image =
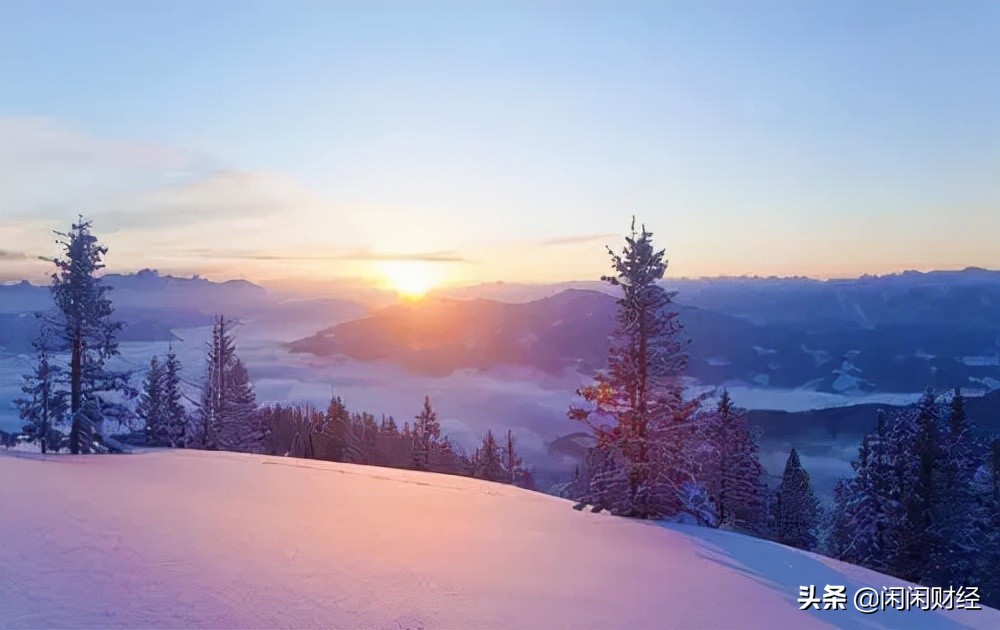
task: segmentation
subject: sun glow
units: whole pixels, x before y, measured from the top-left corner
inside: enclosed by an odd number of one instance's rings
[[[440,276],[430,263],[415,261],[388,261],[380,264],[380,271],[388,287],[394,290],[402,297],[409,299],[419,299],[423,297],[432,289],[439,284],[441,280]]]

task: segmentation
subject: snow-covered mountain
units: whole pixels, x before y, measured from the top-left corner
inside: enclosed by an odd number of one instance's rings
[[[197,276],[186,278],[162,275],[155,271],[146,269],[133,274],[108,274],[103,277],[115,306],[115,317],[126,324],[118,340],[129,342],[154,342],[175,340],[174,329],[208,325],[212,314],[221,313],[233,318],[280,322],[290,329],[304,321],[320,321],[324,318],[358,317],[366,311],[361,305],[353,301],[319,297],[312,299],[292,299],[245,280],[216,282]],[[49,287],[20,282],[15,284],[0,284],[0,350],[23,352],[29,350],[36,324],[32,313],[52,308]]]
[[[662,284],[669,289],[678,291],[681,303],[734,316],[761,324],[806,324],[813,329],[824,325],[870,327],[888,323],[934,324],[945,323],[974,325],[995,324],[1000,312],[1000,271],[971,267],[959,271],[904,272],[879,276],[867,275],[857,278],[819,280],[806,277],[752,277],[666,278]],[[437,291],[438,296],[471,299],[489,299],[505,302],[527,302],[551,296],[569,289],[598,290],[614,294],[614,290],[605,283],[596,280],[542,285],[534,285],[500,282]]]
[[[665,525],[573,510],[566,500],[489,482],[434,474],[295,459],[196,451],[157,451],[125,456],[22,456],[0,453],[0,627],[165,627],[576,628],[619,628],[1000,627],[1000,612],[994,610],[858,612],[851,601],[858,589],[907,586],[900,580],[809,553],[733,533],[681,525]],[[848,599],[844,610],[799,610],[800,586],[815,586],[821,595],[826,585],[844,585]]]
[[[755,279],[705,281],[685,287],[677,296],[681,319],[691,340],[689,374],[705,384],[800,389],[835,394],[857,395],[874,392],[914,393],[928,386],[983,391],[1000,388],[1000,274],[968,271],[941,277],[920,274],[921,284],[905,275],[892,279],[862,279],[852,283]],[[487,369],[499,365],[520,365],[551,372],[571,367],[587,375],[603,365],[615,310],[614,297],[601,291],[570,289],[527,302],[509,303],[482,298],[470,299],[440,298],[382,308],[362,319],[333,326],[290,344],[290,350],[321,356],[347,356],[362,360],[391,360],[423,374],[442,375],[464,368]]]

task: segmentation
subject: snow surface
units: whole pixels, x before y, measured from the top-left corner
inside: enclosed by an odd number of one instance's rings
[[[0,452],[0,534],[0,627],[119,627],[640,628],[805,628],[830,624],[851,627],[1000,627],[1000,611],[878,613],[867,616],[851,611],[800,611],[796,602],[801,584],[882,587],[903,582],[818,556],[736,534],[681,525],[666,526],[571,510],[571,502],[507,486],[450,476],[295,459],[208,452],[162,450],[124,456],[29,456]]]

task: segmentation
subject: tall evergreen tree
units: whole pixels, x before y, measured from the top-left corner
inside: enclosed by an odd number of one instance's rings
[[[235,344],[231,329],[232,321],[221,315],[216,315],[213,319],[213,325],[207,351],[205,373],[198,410],[199,414],[199,426],[194,445],[200,448],[209,449],[218,449],[218,432],[228,397],[228,389],[232,368],[235,362]]]
[[[201,448],[234,450],[244,452],[262,452],[267,429],[260,415],[256,413],[256,396],[248,372],[236,353],[235,340],[232,330],[233,321],[219,314],[213,320],[213,328],[206,359],[206,370],[201,402],[199,406],[200,418],[199,434],[195,441]]]
[[[943,454],[939,413],[936,397],[929,387],[918,403],[913,423],[914,427],[912,453],[916,470],[914,475],[902,485],[903,520],[898,553],[893,564],[894,573],[910,581],[919,582],[930,574],[931,559],[943,542],[935,525],[935,502],[940,499],[940,485]]]
[[[145,430],[147,441],[151,446],[166,446],[170,444],[166,420],[165,407],[163,399],[164,387],[163,369],[157,356],[152,356],[141,389],[136,414],[139,418],[145,422]]]
[[[182,402],[181,380],[180,375],[181,366],[171,344],[168,350],[163,368],[162,397],[169,444],[174,447],[184,447],[188,439],[189,418]]]
[[[808,550],[813,549],[816,543],[816,528],[818,524],[819,511],[818,502],[811,487],[810,478],[806,470],[802,467],[797,451],[793,447],[788,457],[781,482],[777,490],[774,511],[775,539],[780,543]]]
[[[852,463],[855,473],[854,477],[839,484],[835,495],[836,505],[833,536],[835,543],[830,551],[838,558],[857,564],[885,571],[898,553],[900,528],[903,518],[902,498],[905,484],[911,479],[912,456],[902,449],[913,442],[913,426],[904,415],[897,416],[891,426],[881,409],[878,413],[875,432],[863,438],[858,459]]]
[[[685,432],[688,417],[695,406],[684,404],[682,376],[687,364],[682,327],[672,300],[674,295],[659,285],[667,266],[663,250],[655,250],[651,233],[643,227],[638,233],[633,219],[632,230],[620,255],[610,250],[613,275],[601,278],[622,292],[617,304],[616,325],[612,334],[606,369],[596,375],[594,384],[577,391],[585,404],[569,408],[569,417],[588,424],[598,443],[588,458],[590,488],[583,500],[618,514],[653,519],[679,510],[677,490],[687,479],[683,458],[691,452]]]
[[[415,417],[415,422],[413,428],[413,438],[414,442],[413,453],[413,467],[417,470],[429,470],[429,462],[431,450],[435,445],[440,437],[441,431],[436,412],[432,408],[429,397],[425,396],[422,410]]]
[[[983,502],[982,492],[976,487],[975,476],[980,465],[975,453],[976,447],[967,419],[960,390],[956,388],[949,406],[947,424],[940,431],[940,457],[935,472],[935,496],[931,511],[930,537],[935,546],[927,555],[929,565],[923,579],[930,584],[953,585],[977,585],[985,579],[980,562],[981,555],[987,553],[991,529],[988,506]]]
[[[473,455],[473,476],[489,481],[504,482],[508,480],[504,465],[504,452],[491,430],[488,430],[481,443]]]
[[[219,448],[236,452],[261,453],[267,436],[266,429],[257,413],[256,397],[254,387],[247,370],[241,360],[234,355],[232,366],[226,377],[225,397],[218,418],[219,424],[217,434]]]
[[[350,435],[351,431],[350,422],[350,413],[344,401],[340,396],[332,395],[325,414],[321,432],[333,438],[340,450],[336,457],[337,461],[349,461]]]
[[[57,270],[52,276],[51,292],[58,311],[58,319],[54,321],[70,353],[69,373],[71,426],[69,444],[72,453],[87,452],[84,447],[81,432],[94,430],[94,425],[106,415],[114,416],[120,421],[125,419],[127,413],[122,405],[111,403],[102,396],[109,392],[132,393],[127,384],[127,373],[108,371],[105,366],[108,359],[118,354],[116,337],[124,324],[112,320],[113,306],[108,296],[109,287],[96,275],[105,266],[103,260],[107,250],[91,232],[92,223],[81,216],[66,233],[56,232],[65,257],[54,259]],[[78,415],[88,398],[94,402],[86,414]]]
[[[35,365],[32,371],[24,376],[21,391],[25,396],[14,401],[25,424],[22,430],[29,440],[39,443],[42,454],[50,449],[59,450],[64,437],[57,427],[63,421],[68,408],[67,392],[61,388],[61,382],[65,375],[63,369],[52,360],[52,338],[45,322],[40,320],[37,336],[32,343],[35,354]]]
[[[759,461],[758,448],[753,436],[746,411],[735,407],[727,391],[723,389],[719,402],[710,417],[707,433],[710,437],[714,458],[705,475],[709,497],[715,503],[717,524],[755,531],[764,525],[763,500],[761,495],[763,469]]]

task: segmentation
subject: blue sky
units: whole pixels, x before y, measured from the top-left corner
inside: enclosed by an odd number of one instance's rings
[[[0,8],[0,246],[0,279],[45,272],[30,256],[51,253],[48,232],[84,210],[111,247],[113,268],[155,266],[168,270],[276,281],[378,276],[389,260],[432,268],[440,282],[590,279],[607,267],[603,244],[616,242],[634,212],[650,226],[668,251],[675,275],[798,274],[825,276],[974,265],[1000,267],[1000,3],[984,2],[369,3],[331,2],[59,2],[2,0]]]

